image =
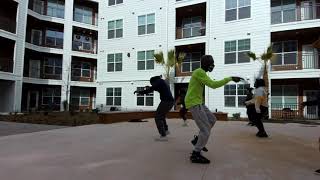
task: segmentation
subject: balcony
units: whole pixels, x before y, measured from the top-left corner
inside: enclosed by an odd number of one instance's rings
[[[176,39],[183,39],[196,37],[205,36],[206,34],[206,3],[200,3],[202,4],[198,4],[179,8],[176,9]]]
[[[272,62],[271,70],[274,71],[278,71],[295,70],[314,69],[320,69],[320,67],[319,54],[315,52],[316,53],[297,52],[299,53],[293,52],[287,52],[289,53],[281,54],[277,54],[277,58]]]
[[[71,80],[74,81],[90,82],[94,82],[96,80],[97,72],[96,73],[97,69],[96,60],[78,57],[72,57],[71,74]]]
[[[41,15],[43,15],[53,17],[62,18],[63,20],[64,16],[65,8],[64,1],[58,0],[30,0],[29,3],[29,9]]]
[[[16,33],[16,19],[17,15],[18,3],[14,1],[10,0],[3,0],[2,2],[1,0],[0,13],[0,29],[13,33]]]
[[[75,1],[74,10],[73,20],[77,22],[92,25],[97,26],[98,24],[98,3],[87,1],[83,1],[83,0],[81,1]]]
[[[14,61],[14,57],[15,41],[0,37],[0,71],[5,72],[13,73]]]
[[[305,21],[309,20],[320,19],[320,4],[318,3],[316,4],[306,4],[299,6],[297,6],[294,4],[283,6],[279,6],[271,7],[271,24],[278,24],[294,22],[301,21]]]
[[[13,33],[17,32],[16,31],[16,21],[9,18],[1,17],[0,18],[0,29]]]
[[[73,35],[72,50],[86,53],[97,54],[97,39],[98,35],[97,31],[90,30],[82,28],[77,27],[73,27]]]

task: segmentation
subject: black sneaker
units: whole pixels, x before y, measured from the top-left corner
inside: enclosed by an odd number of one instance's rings
[[[265,138],[269,137],[266,132],[259,132],[255,135],[260,138]]]
[[[198,140],[198,136],[194,135],[194,139],[190,142],[195,146]],[[208,149],[205,147],[204,146],[202,150],[206,152],[208,152]]]
[[[319,169],[315,171],[316,176],[317,175],[320,175],[320,169]]]
[[[190,161],[193,163],[205,164],[209,164],[210,162],[210,160],[209,160],[203,156],[202,156],[200,152],[193,151],[190,157]]]

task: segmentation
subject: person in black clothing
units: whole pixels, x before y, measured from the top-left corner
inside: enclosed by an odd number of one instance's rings
[[[254,102],[252,103],[245,103],[247,111],[247,114],[249,122],[248,125],[254,126],[254,121],[255,107]],[[253,94],[252,92],[253,88],[249,87],[248,86],[247,91],[245,102],[248,102],[253,100]]]
[[[160,99],[161,101],[156,111],[155,118],[156,125],[158,130],[160,134],[160,138],[155,139],[161,141],[166,141],[168,140],[166,136],[169,134],[168,127],[166,120],[166,115],[172,108],[174,104],[174,99],[172,95],[169,87],[167,83],[162,79],[161,80],[161,76],[155,76],[150,78],[150,83],[152,86],[147,88],[147,89],[140,91],[135,91],[134,94],[141,94],[141,95],[150,93],[154,91],[156,91],[160,93]]]

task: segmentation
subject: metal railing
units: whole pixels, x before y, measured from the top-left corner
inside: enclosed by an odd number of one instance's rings
[[[291,7],[282,8],[281,6],[271,8],[271,24],[278,24],[292,22],[298,21],[302,21],[316,19],[320,19],[320,5],[318,2],[317,4],[311,5],[306,5]]]
[[[176,27],[176,39],[192,38],[193,37],[205,36],[206,34],[206,29],[203,25],[203,27],[192,27],[186,28],[180,27]]]
[[[272,64],[272,66],[271,70],[273,71],[288,70],[292,70],[311,69],[320,69],[320,61],[319,54],[317,53],[310,53],[300,52],[296,57],[295,55],[295,60],[284,59],[285,57],[284,58],[285,55],[278,54],[277,57],[277,62],[283,62],[280,64],[275,64],[275,60]],[[286,60],[288,62],[297,62],[294,64],[285,64]]]
[[[13,70],[13,67],[14,63],[13,59],[5,58],[0,58],[0,71],[5,72],[11,72],[12,74]]]
[[[3,17],[0,17],[0,29],[13,33],[17,32],[16,31],[16,22],[15,20]]]
[[[294,120],[309,119],[320,119],[318,112],[317,106],[303,106],[299,104],[280,104],[272,103],[271,106],[270,111],[271,109],[271,115],[272,119]]]

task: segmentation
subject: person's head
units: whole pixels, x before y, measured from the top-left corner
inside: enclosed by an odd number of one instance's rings
[[[162,76],[154,76],[150,78],[150,84],[153,85],[157,80],[161,79]]]
[[[201,58],[201,67],[204,71],[209,72],[207,71],[212,72],[213,68],[215,67],[213,57],[210,55],[203,55]]]
[[[262,79],[256,79],[256,80],[254,84],[255,89],[256,88],[263,87],[265,86],[265,81]]]

